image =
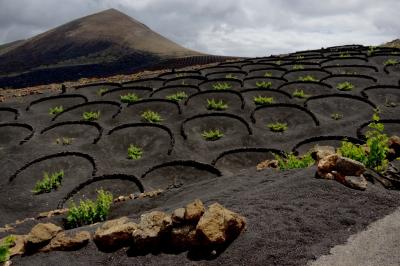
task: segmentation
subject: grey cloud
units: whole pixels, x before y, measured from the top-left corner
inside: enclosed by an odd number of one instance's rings
[[[28,37],[79,17],[114,7],[142,22],[161,34],[186,47],[214,54],[249,56],[258,56],[281,53],[305,49],[311,49],[348,43],[377,44],[400,37],[400,25],[397,21],[397,13],[400,8],[400,2],[396,0],[348,0],[344,1],[326,0],[282,0],[278,1],[268,0],[233,0],[229,1],[215,0],[190,1],[184,0],[143,0],[139,1],[121,0],[91,0],[87,1],[75,0],[62,1],[44,0],[0,0],[0,43]]]

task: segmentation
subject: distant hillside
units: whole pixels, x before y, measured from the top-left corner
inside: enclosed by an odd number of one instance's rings
[[[99,13],[78,19],[38,35],[27,40],[14,42],[0,46],[0,87],[18,87],[51,82],[55,79],[60,83],[60,77],[58,73],[63,73],[65,79],[76,79],[84,76],[99,75],[108,75],[132,71],[149,66],[153,66],[167,60],[178,58],[197,56],[203,56],[204,54],[185,48],[158,34],[145,25],[130,17],[114,9],[110,9]],[[42,75],[46,80],[40,79]]]
[[[396,48],[400,48],[400,39],[396,39],[394,40],[389,42],[382,45],[382,46],[387,47]]]

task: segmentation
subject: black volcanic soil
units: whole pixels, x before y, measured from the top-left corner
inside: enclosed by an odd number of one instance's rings
[[[119,84],[99,84],[82,88],[69,88],[60,98],[53,94],[27,96],[0,104],[0,138],[8,141],[0,141],[0,226],[34,216],[40,212],[68,206],[68,201],[94,197],[95,189],[106,188],[116,196],[161,188],[167,189],[162,195],[154,198],[129,201],[113,205],[109,219],[125,215],[136,218],[146,211],[157,210],[170,211],[198,198],[208,204],[216,201],[248,218],[247,230],[216,258],[208,258],[189,253],[171,254],[165,253],[134,256],[126,248],[113,253],[103,253],[97,250],[93,243],[76,252],[56,252],[13,258],[14,265],[173,265],[177,264],[250,265],[302,265],[328,252],[332,246],[345,242],[350,235],[366,228],[368,224],[390,213],[399,206],[400,192],[384,189],[379,183],[369,183],[366,191],[355,191],[336,182],[314,178],[315,168],[285,171],[266,170],[256,173],[255,166],[261,161],[272,157],[274,152],[295,150],[301,153],[316,144],[338,145],[342,138],[360,142],[374,107],[381,105],[383,94],[387,91],[395,102],[399,94],[399,76],[393,72],[385,73],[383,64],[368,60],[366,47],[357,46],[349,47],[320,49],[317,61],[322,62],[336,52],[351,50],[365,55],[364,65],[379,70],[371,73],[372,79],[349,76],[349,82],[357,81],[357,89],[349,93],[338,93],[333,83],[284,81],[279,71],[277,77],[264,79],[273,83],[270,89],[256,88],[256,82],[264,80],[260,72],[255,79],[236,79],[232,91],[212,91],[212,82],[227,82],[227,79],[209,80],[193,79],[193,73],[186,79],[175,73],[164,74],[157,79],[138,82],[137,86],[152,85],[147,90],[129,83],[127,89],[118,90]],[[310,61],[305,50],[303,59],[299,59],[297,54],[279,58],[256,58],[236,63],[234,67],[246,72],[260,67],[262,61],[281,69],[276,60],[298,65]],[[54,172],[62,169],[65,173],[62,185],[57,191],[34,196],[31,191],[36,181],[42,178],[44,171]],[[398,134],[398,105],[386,109],[382,107],[384,122],[390,134]],[[223,111],[211,111],[204,107],[208,97],[225,100],[230,107]],[[225,135],[219,140],[208,142],[202,139],[201,134],[204,129],[221,129]],[[158,111],[164,120],[158,124],[144,122],[139,114],[147,110]],[[133,161],[127,159],[127,149],[130,144],[140,145],[144,152],[141,160]],[[142,101],[129,105],[119,102],[119,95],[137,91]],[[184,89],[191,98],[176,104],[163,97]],[[252,100],[257,95],[274,97],[275,104],[264,107],[256,107]],[[272,133],[265,124],[272,122],[286,122],[289,128],[283,133]],[[307,99],[290,98],[296,84],[314,96]],[[82,112],[89,111],[101,111],[99,120],[90,123],[82,121]],[[55,117],[48,114],[49,107],[66,104],[65,112]],[[35,220],[18,225],[13,233],[26,233],[34,223],[40,222]],[[232,69],[222,67],[201,70],[203,77],[226,68],[229,74]],[[63,136],[72,138],[71,145],[62,146],[55,141]],[[337,57],[337,62],[354,66],[354,62]],[[332,120],[331,113],[343,114],[342,120]],[[337,78],[336,72],[324,78],[329,81]],[[51,221],[61,225],[61,217],[54,217]],[[107,93],[100,94],[98,89],[110,89]],[[93,231],[97,225],[84,228]],[[340,82],[348,79],[340,75]],[[385,85],[380,93],[378,85]]]

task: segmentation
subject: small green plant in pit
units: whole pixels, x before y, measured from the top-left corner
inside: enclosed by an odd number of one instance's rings
[[[61,184],[61,182],[64,176],[64,172],[62,169],[61,171],[50,174],[46,172],[45,171],[44,176],[42,180],[40,180],[36,183],[34,188],[32,192],[35,194],[49,193],[50,192],[57,189]]]
[[[273,76],[271,72],[265,72],[264,77],[272,77]]]
[[[367,53],[368,56],[370,56],[375,52],[379,51],[378,47],[374,46],[369,46]]]
[[[189,85],[184,81],[186,80],[182,80],[181,85]]]
[[[332,113],[331,116],[332,119],[335,120],[339,120],[343,118],[343,115],[339,113]]]
[[[296,60],[300,60],[305,59],[303,58],[305,57],[300,55],[296,57]]]
[[[274,154],[275,159],[278,161],[278,165],[281,171],[282,170],[305,168],[312,166],[315,162],[316,161],[312,158],[311,153],[307,153],[304,155],[300,157],[295,156],[294,154],[290,153],[283,157],[277,154]]]
[[[362,163],[367,167],[375,170],[379,172],[384,172],[388,165],[388,161],[386,157],[389,151],[389,140],[388,136],[384,132],[384,125],[381,123],[379,123],[380,119],[379,114],[377,109],[372,118],[373,122],[368,125],[369,129],[366,133],[366,138],[367,140],[365,145],[360,145],[354,144],[345,140],[342,141],[341,146],[338,150],[342,156],[350,158],[358,161]]]
[[[132,103],[136,102],[140,100],[140,98],[137,94],[133,93],[128,93],[124,95],[120,95],[120,99],[122,103]]]
[[[304,66],[302,65],[294,65],[293,68],[293,70],[300,70],[304,69]]]
[[[271,88],[272,86],[272,82],[262,81],[257,81],[256,84],[257,88]]]
[[[66,146],[66,145],[70,145],[72,144],[73,138],[63,137],[59,138],[56,139],[56,144]]]
[[[0,263],[2,263],[8,261],[10,258],[10,248],[15,244],[16,238],[16,237],[12,235],[8,235],[10,236],[5,237],[1,243],[0,244]]]
[[[388,59],[388,60],[384,62],[385,67],[386,66],[390,66],[398,64],[398,60],[396,59]]]
[[[338,86],[336,88],[341,91],[350,91],[354,89],[354,85],[352,83],[345,81],[347,82],[343,82],[336,85]]]
[[[224,77],[226,78],[231,79],[239,79],[237,77],[232,74],[228,74]]]
[[[226,90],[232,88],[232,85],[226,82],[218,82],[212,85],[212,86],[214,90]]]
[[[49,109],[49,114],[51,115],[55,115],[60,113],[64,111],[64,110],[63,106],[56,106],[54,107]]]
[[[203,131],[202,136],[206,141],[214,141],[219,139],[223,137],[225,135],[218,129],[213,130]]]
[[[310,81],[315,82],[319,81],[317,79],[310,75],[305,75],[307,76],[301,76],[297,79],[300,81],[304,81],[305,82]]]
[[[186,74],[187,73],[176,73],[176,77],[184,77]]]
[[[293,92],[292,96],[296,98],[300,98],[302,99],[310,97],[310,95],[306,94],[303,89],[297,89]]]
[[[259,95],[260,96],[255,96],[253,99],[254,103],[257,105],[266,105],[274,103],[274,98],[272,97],[261,96]]]
[[[223,101],[224,100],[207,99],[207,109],[210,110],[214,110],[219,111],[226,110],[228,108],[228,104]]]
[[[339,58],[343,58],[350,57],[350,54],[347,52],[342,52],[341,54],[340,52]]]
[[[278,60],[276,61],[275,62],[276,65],[281,65],[282,63],[282,61],[280,60]]]
[[[271,123],[267,124],[267,127],[273,132],[283,132],[287,130],[288,128],[287,123],[286,123],[274,122],[276,123]]]
[[[80,201],[79,205],[76,205],[73,201],[71,204],[68,211],[66,219],[66,224],[68,228],[74,228],[79,226],[92,224],[98,222],[104,221],[107,217],[109,213],[113,200],[113,196],[110,192],[102,190],[97,190],[97,197],[96,201],[88,200]]]
[[[83,120],[88,121],[94,121],[99,119],[100,115],[100,111],[94,112],[90,111],[88,112],[84,112],[82,116],[83,118]]]
[[[141,116],[143,120],[152,123],[157,123],[162,121],[163,120],[160,115],[156,112],[149,110],[142,112]]]
[[[175,92],[177,93],[166,96],[167,101],[168,100],[171,100],[177,102],[181,101],[182,100],[187,98],[188,96],[185,92],[181,91],[179,92]]]
[[[106,88],[101,88],[97,91],[97,95],[99,96],[103,96],[101,95],[108,91],[108,89]]]
[[[132,144],[130,144],[130,146],[128,148],[128,159],[133,160],[137,160],[141,158],[143,154],[143,150],[139,147]]]

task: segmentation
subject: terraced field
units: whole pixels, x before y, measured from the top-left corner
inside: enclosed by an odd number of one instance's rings
[[[367,46],[350,45],[295,53],[278,57],[274,56],[222,63],[217,66],[187,71],[168,72],[157,77],[124,83],[103,83],[70,88],[60,94],[34,95],[3,102],[0,106],[0,226],[30,217],[36,217],[38,213],[68,206],[69,201],[95,197],[97,189],[104,188],[117,196],[161,189],[166,191],[161,197],[122,203],[113,209],[111,217],[124,215],[137,216],[147,209],[169,209],[186,203],[194,197],[199,197],[206,202],[217,200],[238,211],[243,211],[250,221],[248,231],[212,263],[245,263],[299,265],[326,253],[331,245],[344,241],[347,237],[398,206],[399,193],[384,189],[378,181],[363,192],[351,190],[336,183],[313,178],[313,171],[308,169],[284,172],[266,171],[256,173],[255,168],[259,162],[273,158],[275,153],[292,152],[303,154],[317,144],[327,144],[338,147],[344,137],[355,143],[363,143],[365,128],[377,106],[381,111],[382,122],[388,135],[400,135],[400,49],[384,48],[371,51]],[[15,259],[16,263],[27,264],[31,261],[53,263],[59,255],[76,264],[83,262],[119,264],[140,263],[194,263],[197,259],[170,254],[133,257],[99,253],[88,255],[91,246],[77,254],[37,255]],[[55,191],[37,195],[32,192],[36,182],[42,178],[44,172],[52,173],[63,170],[64,174],[62,185]],[[139,147],[142,152],[138,159],[128,158],[129,146]],[[267,126],[275,123],[285,124],[288,129],[276,133]],[[204,133],[218,130],[221,134],[217,140],[207,140]],[[285,244],[276,236],[278,228],[282,237],[292,239]],[[15,227],[17,232],[23,232],[28,228],[23,225]],[[55,218],[56,222],[61,223],[61,218]]]

